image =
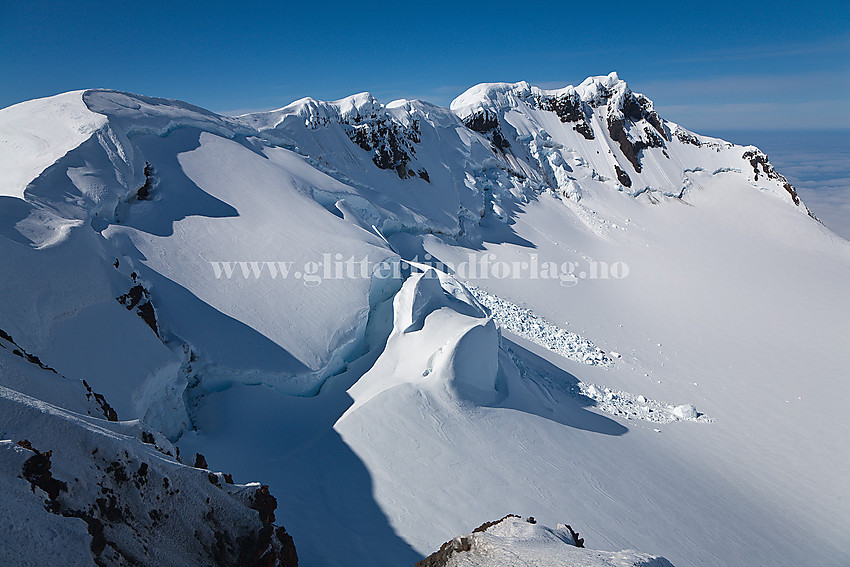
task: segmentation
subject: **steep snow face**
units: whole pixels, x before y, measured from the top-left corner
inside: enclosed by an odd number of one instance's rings
[[[578,200],[583,196],[603,195],[613,189],[654,201],[666,197],[683,198],[688,191],[702,187],[694,172],[729,173],[741,175],[759,189],[765,190],[808,211],[800,202],[795,189],[781,176],[772,171],[765,156],[755,148],[736,146],[723,141],[697,135],[660,117],[647,97],[631,91],[626,83],[612,73],[606,76],[590,77],[577,87],[570,86],[556,90],[542,90],[524,82],[484,84],[473,87],[452,102],[451,107],[469,127],[488,136],[513,167],[570,199]]]

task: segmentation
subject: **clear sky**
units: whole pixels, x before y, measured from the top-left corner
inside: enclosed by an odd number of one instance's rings
[[[737,129],[850,128],[850,4],[846,0],[795,2],[776,1],[656,2],[390,2],[198,2],[0,0],[0,107],[69,90],[102,87],[183,100],[226,114],[279,107],[304,96],[328,100],[367,90],[381,100],[419,98],[444,105],[474,83],[524,80],[549,88],[579,83],[587,76],[617,71],[634,89],[651,97],[664,116],[693,129]]]

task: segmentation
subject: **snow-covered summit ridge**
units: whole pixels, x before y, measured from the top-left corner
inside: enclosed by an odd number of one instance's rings
[[[659,116],[650,98],[635,92],[616,73],[588,78],[580,84],[546,91],[526,82],[475,85],[452,102],[450,110],[417,100],[397,100],[384,105],[367,92],[328,102],[305,98],[273,111],[226,117],[184,102],[100,89],[79,91],[19,104],[0,110],[0,165],[13,172],[0,183],[0,194],[22,198],[27,185],[61,157],[93,138],[102,146],[116,173],[81,192],[88,214],[72,213],[76,220],[92,215],[110,218],[112,210],[145,181],[143,156],[138,155],[127,138],[142,135],[166,136],[180,128],[193,128],[223,137],[291,148],[314,161],[313,165],[345,183],[373,187],[394,173],[403,181],[470,189],[473,193],[492,189],[497,211],[504,208],[499,201],[550,190],[574,201],[616,190],[654,202],[670,197],[681,198],[690,190],[701,188],[701,175],[742,174],[756,188],[770,191],[808,213],[789,182],[772,168],[762,151],[695,134]],[[452,217],[482,214],[491,206],[475,196],[471,201],[452,191],[446,196],[461,203],[442,203]],[[471,178],[441,175],[445,167],[473,173]],[[377,176],[365,172],[369,161],[383,173]],[[435,219],[434,211],[413,211]],[[439,230],[452,230],[448,218]],[[404,226],[416,221],[398,219]]]
[[[589,77],[577,86],[569,85],[556,89],[543,89],[523,81],[512,83],[503,82],[491,83],[482,83],[471,87],[451,102],[450,108],[460,116],[464,117],[477,110],[488,107],[492,110],[505,107],[515,106],[517,100],[527,100],[537,97],[572,97],[577,94],[583,101],[599,101],[604,93],[617,93],[621,95],[629,90],[627,83],[620,78],[615,71],[607,75]]]
[[[649,98],[630,89],[613,71],[610,75],[590,77],[579,85],[550,90],[539,89],[525,82],[480,84],[469,89],[451,103],[451,108],[468,127],[488,137],[509,162],[525,173],[529,165],[531,179],[536,171],[551,189],[575,201],[604,189],[597,182],[612,181],[615,188],[654,203],[665,198],[683,198],[687,192],[703,186],[695,172],[730,173],[743,175],[753,186],[770,192],[811,214],[801,203],[793,186],[767,164],[767,157],[755,148],[738,146],[721,140],[698,135],[660,116]]]

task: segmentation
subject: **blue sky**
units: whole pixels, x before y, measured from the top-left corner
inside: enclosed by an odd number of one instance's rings
[[[689,2],[425,2],[421,3],[283,2],[160,2],[0,0],[0,106],[75,89],[103,87],[184,100],[225,114],[279,107],[305,95],[330,100],[368,89],[379,99],[420,98],[444,105],[468,87],[479,82],[524,80],[546,87],[576,84],[587,76],[617,71],[634,89],[650,96],[664,116],[693,129],[741,129],[850,128],[850,10],[846,1],[794,3],[720,2],[693,4]]]

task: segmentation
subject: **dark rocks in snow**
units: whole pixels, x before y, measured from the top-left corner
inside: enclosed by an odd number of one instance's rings
[[[129,310],[136,308],[136,313],[154,332],[158,336],[160,336],[157,324],[156,315],[154,308],[150,300],[150,295],[147,289],[141,284],[136,284],[126,293],[116,298],[117,301],[123,305]],[[133,275],[133,281],[136,281],[135,272]]]
[[[261,521],[265,524],[272,524],[275,520],[274,512],[277,507],[277,500],[270,494],[268,485],[261,485],[252,496],[249,500],[250,507],[259,512]]]
[[[501,132],[501,130],[497,128],[491,134],[493,146],[499,150],[504,150],[510,148],[510,142],[505,138]]]
[[[636,172],[640,173],[642,169],[638,154],[647,145],[641,140],[632,142],[625,130],[625,120],[621,118],[617,118],[609,116],[608,121],[608,128],[610,136],[613,141],[617,142],[622,152],[632,165]]]
[[[474,529],[472,533],[478,533],[486,531],[487,529],[500,523],[509,518],[522,518],[518,515],[514,514],[508,514],[498,520],[486,522]]]
[[[486,136],[489,138],[494,148],[498,151],[504,150],[510,148],[510,142],[505,138],[500,129],[500,123],[497,115],[487,110],[484,110],[474,113],[463,119],[464,125],[470,129]]]
[[[105,418],[109,421],[118,421],[117,412],[112,408],[103,395],[93,391],[85,379],[82,383],[86,390],[86,397],[89,401],[93,398],[100,408]],[[154,443],[152,439],[150,443]]]
[[[555,112],[563,123],[575,123],[573,128],[588,140],[595,138],[594,134],[588,123],[588,115],[583,102],[576,92],[569,95],[562,95],[557,97],[551,96],[538,96],[535,101],[539,109]]]
[[[661,137],[656,133],[650,130],[644,130],[643,134],[645,138],[646,147],[651,147],[663,148],[664,144]]]
[[[144,170],[145,180],[144,184],[137,190],[135,196],[137,200],[150,200],[154,185],[154,172],[153,168],[149,162],[146,162]]]
[[[499,121],[496,115],[486,110],[483,110],[472,114],[463,120],[464,124],[470,129],[480,133],[485,133],[490,131],[499,127]]]
[[[60,493],[68,491],[68,484],[53,477],[51,469],[51,459],[52,451],[41,452],[34,448],[27,439],[16,443],[20,446],[35,453],[23,463],[22,472],[22,477],[30,483],[34,493],[36,487],[47,493],[48,499],[45,503],[45,510],[50,513],[67,517],[83,519],[87,525],[89,534],[93,537],[90,548],[95,558],[95,562],[100,565],[99,556],[105,548],[107,543],[104,533],[103,523],[86,511],[70,509],[62,505],[59,500]]]
[[[675,133],[676,137],[680,142],[696,146],[697,147],[703,146],[697,137],[681,129],[677,129]]]
[[[782,183],[785,190],[790,194],[795,205],[800,205],[800,200],[795,188],[787,180],[784,176],[775,171],[774,167],[770,164],[766,155],[762,152],[758,150],[748,150],[742,155],[742,159],[748,160],[754,171],[754,180],[758,181],[761,172],[766,178],[778,181]]]
[[[579,537],[579,533],[574,531],[570,525],[566,525],[566,528],[569,532],[573,539],[575,547],[584,548],[584,539]]]
[[[11,336],[0,328],[0,339],[9,343],[15,347],[12,350],[12,354],[40,367],[40,368],[57,374],[56,370],[44,364],[38,356],[29,353],[14,341]],[[9,348],[4,345],[0,342],[0,347],[5,348]]]
[[[795,188],[787,181],[783,183],[783,188],[790,194],[795,205],[800,205],[800,200]],[[811,217],[811,212],[810,215]]]
[[[155,541],[162,545],[174,531],[176,524],[191,525],[195,535],[192,544],[198,565],[296,567],[298,563],[294,541],[285,528],[274,525],[274,511],[278,503],[264,485],[247,494],[240,486],[228,494],[223,493],[214,506],[207,496],[204,510],[182,503],[179,518],[174,512],[174,504],[165,504],[176,498],[202,498],[203,487],[199,485],[185,497],[162,476],[162,482],[149,483],[152,477],[156,478],[162,474],[162,468],[155,468],[124,450],[110,456],[96,449],[91,454],[91,478],[76,478],[68,482],[54,477],[51,458],[53,451],[40,452],[27,440],[21,440],[18,445],[33,453],[22,465],[20,477],[29,482],[34,493],[38,489],[46,495],[44,511],[58,516],[81,519],[86,522],[91,541],[89,546],[94,563],[98,565],[144,565],[155,564],[148,555],[150,542]],[[252,515],[242,516],[236,511],[242,505],[257,511],[253,525],[246,522]],[[192,475],[181,475],[182,483],[190,480]],[[179,539],[168,545],[188,545]],[[221,509],[222,505],[233,506],[234,510]]]
[[[617,165],[615,163],[614,168],[619,182],[625,187],[631,187],[632,183],[630,178],[627,173],[623,170]]]
[[[279,556],[279,560],[281,567],[297,567],[298,563],[297,554],[293,538],[282,525],[275,530],[275,535],[281,547]]]
[[[642,169],[640,158],[642,150],[649,148],[664,148],[664,141],[670,141],[669,134],[660,116],[652,109],[651,102],[645,97],[627,91],[622,100],[622,117],[609,106],[609,113],[607,123],[609,134],[612,140],[618,144],[622,152],[637,173],[641,173]],[[633,140],[626,131],[633,128],[638,136]],[[639,122],[644,121],[655,131]],[[612,99],[611,105],[615,104]]]
[[[343,121],[349,139],[363,149],[372,153],[372,161],[377,167],[387,170],[395,170],[401,180],[416,176],[414,172],[407,165],[415,158],[415,145],[421,141],[421,134],[418,121],[414,120],[407,128],[389,119],[373,116],[370,120],[365,122],[359,117],[352,122]],[[427,173],[423,179],[427,179]]]
[[[195,453],[195,460],[193,466],[195,468],[204,469],[208,469],[208,465],[204,455],[200,453]]]
[[[130,310],[138,305],[143,298],[148,299],[148,291],[140,284],[133,287],[126,293],[116,298],[121,304],[126,306],[128,310]]]
[[[670,141],[667,131],[660,116],[651,107],[651,102],[645,96],[628,92],[623,101],[623,113],[625,117],[633,122],[644,120],[656,130],[664,140]]]
[[[273,525],[275,518],[274,511],[277,507],[277,502],[274,496],[270,493],[267,485],[261,485],[248,500],[249,506],[258,512],[263,526],[259,531],[255,541],[244,545],[243,552],[240,556],[240,565],[272,566],[277,565],[284,567],[297,567],[298,560],[293,538],[289,535],[284,527],[277,527]],[[272,545],[272,534],[277,539],[278,545]]]
[[[453,553],[470,551],[471,547],[470,540],[466,537],[459,537],[444,543],[439,550],[422,560],[416,562],[415,567],[444,567],[448,562]]]
[[[586,139],[590,140],[595,138],[592,130],[587,123],[580,123],[572,127]]]
[[[67,491],[67,484],[57,479],[53,478],[51,470],[51,451],[41,452],[34,448],[28,440],[23,440],[16,443],[20,446],[35,453],[24,464],[22,470],[22,476],[31,484],[34,492],[36,487],[44,491],[48,496],[51,502],[55,501],[58,497],[61,491]]]

